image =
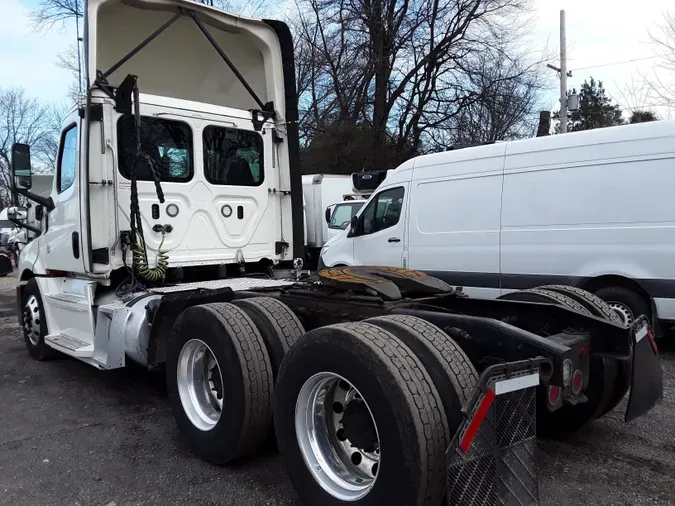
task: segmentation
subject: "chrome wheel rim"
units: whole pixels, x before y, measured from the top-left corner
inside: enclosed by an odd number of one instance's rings
[[[296,435],[301,453],[310,472],[319,485],[332,496],[342,501],[356,501],[366,496],[372,489],[376,481],[380,465],[380,442],[378,429],[366,400],[354,386],[342,377],[336,374],[325,372],[316,374],[307,380],[301,389],[296,403],[295,418]]]
[[[628,326],[632,324],[634,320],[634,316],[632,312],[625,304],[618,302],[608,302],[608,304],[613,311],[618,315],[624,325]]]
[[[198,339],[192,339],[184,344],[179,355],[177,369],[177,381],[179,395],[184,412],[194,426],[203,431],[208,431],[214,428],[220,418],[223,407],[223,387],[222,374],[217,359],[207,344]]]
[[[37,346],[39,342],[40,336],[41,322],[42,318],[38,300],[35,295],[30,295],[28,298],[24,307],[24,312],[23,325],[25,334],[33,346]]]

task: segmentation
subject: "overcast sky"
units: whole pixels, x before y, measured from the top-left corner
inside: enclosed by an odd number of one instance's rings
[[[567,17],[568,65],[574,75],[568,82],[569,87],[579,87],[583,80],[591,76],[603,81],[612,98],[624,107],[642,104],[628,104],[620,92],[639,72],[651,73],[658,60],[654,59],[654,48],[649,42],[648,30],[657,31],[669,6],[675,12],[672,0],[642,0],[638,2],[618,2],[607,0],[534,0],[535,10],[533,22],[532,46],[543,50],[546,46],[553,54],[559,49],[559,10],[565,8]],[[70,73],[55,66],[56,57],[75,39],[74,28],[66,29],[58,33],[37,34],[32,31],[27,16],[28,11],[37,4],[39,0],[0,0],[2,11],[0,18],[0,86],[19,86],[25,88],[28,93],[45,101],[64,101],[71,78]],[[552,79],[549,99],[551,108],[557,109],[559,92],[557,81]],[[670,76],[669,80],[675,87],[675,76]],[[665,109],[659,108],[659,114],[666,116]],[[551,63],[558,65],[557,56]],[[542,72],[554,72],[543,67]],[[620,64],[629,60],[640,60]]]

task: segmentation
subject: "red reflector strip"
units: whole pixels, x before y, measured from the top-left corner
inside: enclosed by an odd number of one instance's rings
[[[472,442],[476,435],[495,398],[495,392],[491,389],[486,392],[486,393],[469,426],[460,444],[460,448],[464,453],[468,452]]]
[[[648,337],[654,351],[657,356],[659,355],[659,353],[657,345],[655,341],[655,339],[651,330],[649,330],[648,333]]]

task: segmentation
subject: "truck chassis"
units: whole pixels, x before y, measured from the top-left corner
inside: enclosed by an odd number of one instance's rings
[[[645,317],[626,328],[616,322],[601,301],[571,287],[550,287],[511,294],[504,300],[476,300],[421,272],[384,267],[351,267],[325,270],[306,280],[284,280],[239,278],[152,288],[115,300],[103,295],[96,305],[94,351],[89,363],[105,370],[124,366],[128,358],[151,368],[165,367],[172,408],[179,431],[198,457],[220,465],[250,453],[275,436],[292,483],[305,504],[423,505],[438,506],[446,496],[451,504],[537,503],[537,486],[532,446],[537,432],[562,437],[614,409],[631,388],[625,419],[629,421],[649,411],[662,397],[662,376],[656,345]],[[19,314],[29,352],[36,359],[50,358],[55,349],[77,357],[69,348],[67,337],[49,335],[39,286],[47,281],[34,279],[18,287]]]

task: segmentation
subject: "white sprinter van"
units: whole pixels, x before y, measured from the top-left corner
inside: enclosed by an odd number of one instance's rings
[[[350,228],[327,243],[321,254],[321,266],[358,265],[387,265],[422,270],[465,289],[466,294],[491,299],[511,291],[549,284],[568,284],[587,289],[609,302],[626,323],[643,313],[657,322],[675,324],[675,121],[661,121],[481,146],[422,156],[409,160],[393,171],[356,217]]]

